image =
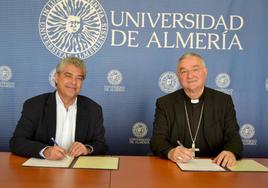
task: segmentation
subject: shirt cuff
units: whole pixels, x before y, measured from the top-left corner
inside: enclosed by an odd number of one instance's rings
[[[94,151],[94,150],[93,146],[89,145],[85,145],[86,147],[90,149],[89,155],[90,153],[91,155]]]
[[[47,158],[45,157],[43,152],[46,151],[44,150],[50,146],[48,146],[44,148],[39,152],[39,155],[45,159]]]

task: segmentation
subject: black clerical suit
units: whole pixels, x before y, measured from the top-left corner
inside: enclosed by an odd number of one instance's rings
[[[55,145],[51,139],[52,137],[55,138],[56,132],[56,99],[55,92],[40,95],[27,100],[24,104],[22,114],[14,133],[10,141],[10,149],[12,153],[23,156],[30,157],[35,157],[40,158],[39,152],[45,147]],[[91,145],[94,149],[92,155],[105,154],[107,147],[104,138],[105,130],[103,126],[103,118],[101,106],[96,103],[90,99],[84,96],[78,95],[77,98],[77,112],[76,117],[75,140],[84,144],[85,145]]]
[[[200,150],[201,156],[212,157],[216,157],[221,151],[225,150],[233,152],[237,159],[241,158],[243,147],[239,133],[239,128],[236,117],[234,106],[230,95],[205,87],[203,95],[204,109],[202,122],[197,141],[202,143],[201,144],[206,150],[206,152]],[[184,104],[184,101],[187,100],[183,89],[180,90],[159,98],[156,103],[156,108],[153,132],[150,145],[153,152],[156,155],[167,158],[168,152],[173,148],[177,146],[177,140],[183,143],[187,148],[192,147],[186,141],[189,136],[189,131],[186,119]],[[196,152],[196,156],[198,156],[198,152]]]

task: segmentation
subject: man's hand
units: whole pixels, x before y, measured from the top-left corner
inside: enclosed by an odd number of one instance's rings
[[[46,148],[43,153],[46,159],[51,160],[60,160],[64,158],[66,154],[65,150],[62,148],[58,146],[50,146]]]
[[[192,159],[192,149],[185,148],[180,146],[176,146],[178,147],[171,149],[168,153],[168,158],[172,161],[178,163],[176,162],[185,163]]]
[[[223,151],[212,161],[215,163],[223,167],[231,167],[235,165],[236,163],[236,158],[234,154],[232,152],[228,151]]]
[[[81,155],[88,155],[90,153],[90,149],[88,148],[83,144],[79,142],[74,142],[70,148],[68,154],[73,157],[77,157]]]

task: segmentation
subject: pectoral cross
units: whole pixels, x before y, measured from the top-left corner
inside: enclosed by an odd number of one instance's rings
[[[195,143],[193,141],[192,146],[192,157],[195,157],[195,153],[196,151],[200,151],[199,148],[195,148]]]

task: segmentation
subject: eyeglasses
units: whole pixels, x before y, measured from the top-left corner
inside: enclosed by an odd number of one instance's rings
[[[189,74],[190,73],[194,74],[195,75],[199,74],[201,70],[202,69],[205,67],[197,67],[189,70],[185,69],[183,69],[179,70],[179,73],[181,76],[185,76]]]

